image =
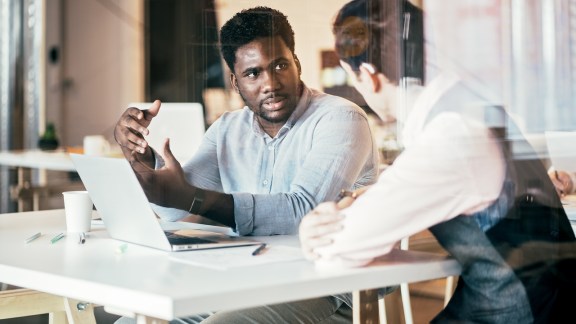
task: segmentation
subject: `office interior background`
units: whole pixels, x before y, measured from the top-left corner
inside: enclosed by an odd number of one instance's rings
[[[207,126],[222,112],[242,107],[242,102],[229,88],[226,66],[219,57],[217,35],[220,25],[241,9],[263,4],[278,9],[287,15],[295,30],[296,50],[303,67],[302,79],[308,86],[348,97],[362,105],[362,101],[348,84],[334,56],[331,23],[337,11],[348,0],[293,1],[267,0],[0,0],[0,150],[34,149],[48,124],[54,124],[61,148],[80,146],[85,135],[101,134],[113,143],[112,131],[117,119],[129,103],[160,99],[166,102],[199,102],[204,105]],[[576,0],[419,0],[413,2],[425,10],[425,23],[427,79],[434,77],[435,71],[447,67],[459,70],[475,79],[492,94],[514,117],[543,159],[547,157],[542,133],[547,130],[576,130]],[[3,166],[0,172],[0,212],[15,211],[9,188],[16,181],[14,171]],[[33,181],[44,181],[45,174],[33,174]],[[53,177],[69,176],[48,174]]]

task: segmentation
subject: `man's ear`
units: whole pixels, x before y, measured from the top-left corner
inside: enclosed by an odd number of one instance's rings
[[[231,85],[238,94],[239,92],[239,88],[237,79],[234,73],[231,73],[230,76],[229,80]]]
[[[301,68],[301,64],[296,54],[294,54],[294,59],[298,70],[298,74],[301,75],[302,70]]]
[[[371,87],[372,91],[376,93],[380,91],[382,84],[383,79],[379,77],[381,74],[377,72],[375,68],[370,64],[366,63],[362,63],[359,67],[360,75],[361,80],[366,80],[370,82]]]

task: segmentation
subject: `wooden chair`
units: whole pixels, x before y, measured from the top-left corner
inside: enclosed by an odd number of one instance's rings
[[[367,292],[363,297],[358,296],[362,301],[365,308],[372,308],[374,307],[378,309],[378,318],[380,323],[385,324],[389,322],[394,323],[398,323],[413,324],[413,317],[409,286],[406,282],[400,285],[400,289],[388,295],[384,298],[378,299],[376,290],[371,291],[377,296],[371,296]],[[410,238],[408,237],[401,240],[399,248],[404,250],[408,250],[410,246],[410,241],[412,241],[412,249],[431,252],[442,253],[443,250],[430,232],[424,231]],[[445,279],[444,296],[443,304],[446,305],[450,299],[454,290],[456,277],[451,275]],[[356,319],[361,321],[358,323],[374,323],[374,321],[358,317]]]

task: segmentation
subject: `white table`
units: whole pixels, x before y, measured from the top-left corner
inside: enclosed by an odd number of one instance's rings
[[[12,195],[18,202],[18,211],[24,211],[25,199],[31,196],[32,200],[32,210],[39,210],[39,196],[42,191],[46,191],[51,188],[47,182],[44,176],[41,176],[40,183],[32,185],[30,180],[25,171],[27,169],[50,170],[68,172],[75,171],[73,163],[67,152],[63,150],[45,151],[36,149],[32,150],[0,151],[0,165],[17,168],[18,178],[16,186],[12,190]],[[66,183],[64,184],[56,184],[53,191],[57,191],[81,189],[83,186]]]
[[[47,169],[61,171],[76,171],[67,151],[61,150],[50,151],[34,150],[17,150],[15,151],[0,151],[0,164],[3,165],[15,167],[21,167],[41,169]]]
[[[399,251],[367,267],[347,270],[320,271],[310,262],[303,260],[221,270],[216,270],[174,261],[170,258],[170,253],[130,244],[124,253],[117,252],[121,242],[109,238],[103,227],[90,232],[86,244],[78,244],[78,237],[66,237],[54,244],[50,244],[50,238],[65,229],[63,209],[34,212],[0,214],[0,280],[10,284],[52,294],[103,305],[110,309],[130,311],[147,320],[151,318],[166,320],[196,313],[214,310],[230,310],[291,301],[348,292],[459,275],[461,268],[455,260],[440,255],[411,251]],[[298,241],[296,236],[276,236],[261,238],[272,246],[277,245],[298,246]],[[40,230],[44,236],[28,244],[23,243],[25,239]]]
[[[575,230],[574,231],[576,235],[576,203],[572,201],[571,202],[563,206],[569,219],[573,230]]]

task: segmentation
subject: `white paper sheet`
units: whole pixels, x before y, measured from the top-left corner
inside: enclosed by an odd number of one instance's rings
[[[171,253],[171,259],[175,261],[218,270],[224,270],[232,268],[258,265],[281,262],[286,262],[305,259],[304,258],[300,248],[284,246],[272,246],[268,245],[262,253],[255,256],[251,254],[258,246],[223,248]]]

